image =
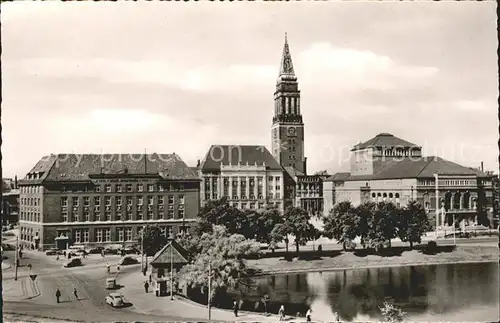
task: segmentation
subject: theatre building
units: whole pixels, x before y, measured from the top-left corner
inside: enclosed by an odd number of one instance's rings
[[[484,215],[492,225],[497,222],[493,210],[493,175],[473,168],[463,166],[436,156],[423,156],[421,147],[387,133],[381,133],[368,141],[357,145],[351,150],[351,172],[335,174],[323,182],[323,187],[325,199],[324,213],[328,214],[335,204],[344,201],[349,201],[355,206],[370,201],[375,202],[390,201],[401,207],[412,201],[417,201],[425,208],[431,219],[431,223],[440,227],[452,226],[453,218],[463,226],[478,224],[478,215]]]
[[[187,231],[196,219],[200,205],[200,182],[195,171],[188,167],[177,154],[112,154],[108,155],[88,154],[60,154],[43,157],[19,183],[20,189],[20,243],[45,249],[55,246],[56,238],[67,238],[70,244],[108,245],[113,244],[135,244],[143,226],[156,224],[167,234]]]

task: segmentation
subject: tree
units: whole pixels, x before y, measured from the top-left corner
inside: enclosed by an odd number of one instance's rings
[[[211,232],[213,225],[224,225],[230,233],[238,233],[242,231],[243,220],[243,216],[242,212],[234,207],[230,206],[226,197],[221,198],[221,199],[213,201],[208,201],[206,205],[199,211],[197,224],[195,225],[194,230],[195,234],[199,236],[206,232]]]
[[[356,237],[358,233],[357,226],[358,222],[356,210],[352,206],[350,202],[341,202],[336,205],[324,219],[324,224],[323,231],[325,236],[331,239],[332,238],[336,239],[338,243],[342,243],[344,251],[347,251],[346,244],[353,241]]]
[[[166,244],[167,238],[160,228],[155,225],[146,225],[141,234],[138,235],[137,240],[139,244],[142,244],[143,252],[148,255],[153,255],[157,253]]]
[[[376,210],[377,204],[373,202],[367,202],[362,204],[361,204],[356,208],[355,212],[357,216],[357,221],[356,225],[357,231],[357,236],[359,236],[362,247],[365,248],[369,243],[369,235],[370,227],[369,222]]]
[[[273,229],[279,224],[284,223],[283,217],[277,208],[263,208],[265,209],[255,210],[257,211],[249,210],[243,213],[244,230],[242,230],[241,234],[248,238],[253,239],[261,243],[265,243],[270,244],[276,237],[272,235]]]
[[[228,288],[237,288],[241,285],[247,286],[251,283],[250,274],[243,258],[250,255],[259,253],[260,249],[258,243],[254,240],[248,240],[243,235],[237,234],[230,235],[225,227],[221,226],[214,226],[211,233],[205,233],[198,239],[199,252],[194,258],[193,262],[185,266],[180,273],[190,287],[205,290],[208,288],[209,275],[209,262],[211,269],[211,282],[212,292],[210,299],[214,296],[226,292]]]
[[[295,241],[296,251],[299,252],[299,245],[306,245],[308,241],[314,240],[318,235],[318,230],[309,222],[310,216],[308,212],[300,208],[290,207],[285,212],[284,222],[277,225],[274,230],[274,234],[277,236],[282,236],[286,238],[289,233],[295,237]]]
[[[367,237],[369,241],[370,246],[374,248],[377,252],[382,248],[387,241],[389,242],[389,248],[391,239],[395,238],[397,233],[396,228],[397,220],[399,211],[394,204],[387,202],[381,202],[376,205],[375,211],[368,221],[368,225],[370,229]]]
[[[430,224],[425,209],[418,203],[414,201],[410,201],[399,213],[397,224],[397,234],[400,239],[405,242],[409,242],[411,248],[413,248],[413,243],[421,243],[421,238],[424,234],[430,230]]]

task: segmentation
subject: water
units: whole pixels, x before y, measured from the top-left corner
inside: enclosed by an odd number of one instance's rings
[[[313,319],[328,321],[335,320],[334,313],[338,313],[342,321],[375,321],[381,319],[379,307],[385,299],[400,307],[409,314],[408,320],[414,321],[499,321],[499,263],[483,263],[479,264],[456,264],[348,270],[344,271],[258,277],[255,281],[256,285],[252,289],[242,288],[238,291],[231,292],[231,298],[240,300],[241,305],[244,310],[264,311],[266,306],[269,312],[276,313],[280,305],[284,304],[288,315],[304,314],[310,306],[313,312]],[[261,300],[266,294],[270,297],[265,306]]]

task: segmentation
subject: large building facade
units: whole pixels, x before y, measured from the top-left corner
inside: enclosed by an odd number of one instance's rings
[[[201,193],[203,204],[211,200],[216,200],[224,197],[228,199],[230,205],[240,209],[260,209],[266,206],[272,206],[278,208],[282,213],[288,200],[285,189],[286,173],[264,146],[228,145],[212,145],[197,169],[202,180]]]
[[[200,205],[200,182],[195,172],[184,163],[180,157],[174,154],[123,155],[52,155],[42,158],[20,183],[20,237],[21,243],[44,249],[55,246],[58,237],[65,237],[70,244],[81,244],[104,245],[116,243],[123,244],[134,244],[143,227],[149,224],[155,224],[162,228],[166,234],[189,230],[189,226],[196,220]]]
[[[410,201],[416,201],[422,204],[433,219],[432,223],[439,227],[451,225],[453,217],[463,220],[464,225],[477,223],[477,216],[482,211],[492,224],[495,216],[492,209],[493,203],[493,187],[492,183],[493,175],[485,173],[476,169],[465,167],[439,157],[432,156],[426,157],[422,156],[422,148],[385,132],[366,142],[353,147],[351,158],[351,173],[338,173],[325,180],[323,191],[326,197],[323,211],[326,215],[337,202],[350,201],[354,206],[370,201],[376,202],[385,201],[390,201],[399,206],[404,206]]]

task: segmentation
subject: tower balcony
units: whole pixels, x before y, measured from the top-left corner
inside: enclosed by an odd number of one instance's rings
[[[298,123],[302,124],[303,122],[303,120],[302,115],[294,115],[290,114],[284,115],[286,114],[280,114],[282,115],[277,115],[273,117],[273,123]]]

